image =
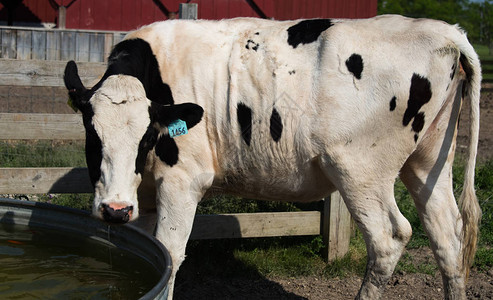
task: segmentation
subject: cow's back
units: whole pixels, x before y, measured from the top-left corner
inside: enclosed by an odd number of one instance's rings
[[[370,164],[380,163],[382,169],[394,169],[396,173],[415,148],[452,90],[450,84],[458,70],[459,51],[448,36],[461,34],[455,27],[440,22],[427,20],[413,20],[396,16],[384,16],[366,20],[304,20],[280,22],[247,18],[217,21],[178,21],[157,23],[130,34],[128,38],[139,37],[149,41],[160,65],[162,80],[170,85],[175,103],[194,102],[204,107],[206,116],[200,133],[176,141],[180,148],[198,147],[204,159],[213,161],[216,184],[228,190],[261,198],[281,198],[293,193],[299,197],[316,198],[334,188],[320,170],[319,157],[327,156],[334,160],[334,164],[349,157],[365,157],[364,162]]]

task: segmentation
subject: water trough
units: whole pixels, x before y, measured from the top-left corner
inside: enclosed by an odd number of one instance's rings
[[[17,247],[21,245],[40,245],[34,243],[34,239],[38,240],[43,236],[60,234],[60,243],[64,243],[74,237],[86,241],[88,245],[78,246],[73,246],[73,249],[83,249],[102,248],[98,253],[108,256],[110,267],[118,262],[119,257],[136,256],[139,260],[131,260],[125,259],[122,264],[128,263],[127,269],[133,269],[133,265],[142,265],[151,266],[149,272],[139,271],[143,277],[147,273],[157,274],[156,283],[148,291],[136,298],[145,299],[166,299],[168,292],[168,282],[171,271],[171,259],[168,252],[160,242],[140,229],[130,225],[109,225],[90,216],[89,212],[69,208],[45,203],[0,198],[0,231],[3,230],[0,235],[4,240],[0,240],[0,260],[11,252],[15,256],[6,258],[11,261],[18,255],[28,251]],[[13,284],[0,282],[0,295],[5,292],[5,287]],[[67,259],[79,258],[78,255],[66,255],[61,258]],[[15,232],[16,228],[24,228],[29,228],[23,232]],[[98,257],[89,261],[97,261],[97,265],[103,264]],[[28,283],[20,285],[29,291]],[[34,237],[26,234],[26,232],[35,232]],[[109,274],[115,276],[114,270],[108,270]],[[52,254],[49,261],[51,263],[56,254]],[[7,272],[0,267],[0,273]],[[50,254],[57,250],[49,249]],[[144,262],[143,264],[135,263],[140,260]],[[76,266],[70,271],[75,273]],[[82,262],[88,259],[80,258]],[[38,273],[36,277],[42,277]],[[56,271],[51,273],[60,273]]]

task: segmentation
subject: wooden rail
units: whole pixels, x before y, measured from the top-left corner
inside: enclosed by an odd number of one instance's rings
[[[0,140],[9,140],[13,139],[18,140],[83,140],[85,137],[85,131],[82,122],[82,117],[78,114],[29,114],[7,113],[0,113]]]
[[[53,87],[64,86],[63,77],[64,71],[67,61],[30,61],[10,59],[0,59],[0,85],[5,86],[48,86]],[[79,75],[84,85],[91,87],[99,80],[104,73],[106,68],[106,63],[82,62],[78,62]]]

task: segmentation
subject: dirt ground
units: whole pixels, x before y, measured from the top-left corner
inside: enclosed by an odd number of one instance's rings
[[[179,276],[176,286],[175,299],[279,299],[310,299],[314,300],[329,299],[353,299],[357,294],[362,281],[361,277],[355,275],[343,278],[328,279],[316,276],[292,278],[266,278],[260,275],[251,275],[247,277],[224,277],[201,274],[195,274],[187,278]],[[443,299],[443,287],[440,272],[436,271],[434,275],[401,272],[393,275],[389,281],[382,299]],[[480,272],[472,270],[467,286],[467,299],[493,299],[493,268],[487,272]],[[413,263],[428,262],[434,258],[429,248],[407,250],[411,257]]]
[[[344,278],[327,279],[315,276],[299,278],[266,278],[262,276],[236,277],[221,277],[202,274],[188,278],[178,277],[175,295],[175,299],[307,299],[354,299],[363,279],[357,275]],[[385,293],[382,299],[443,299],[443,287],[440,273],[436,271],[434,275],[401,272],[392,276],[387,285]],[[483,93],[481,101],[481,124],[478,157],[479,162],[493,158],[493,93]],[[467,284],[467,299],[493,299],[493,268],[487,272],[479,272],[473,269]],[[467,127],[469,123],[467,114],[463,113],[460,120],[460,126],[458,138],[458,151],[464,153],[467,147]],[[407,250],[416,262],[424,260],[434,260],[431,250],[427,248]],[[462,109],[467,112],[467,103]]]

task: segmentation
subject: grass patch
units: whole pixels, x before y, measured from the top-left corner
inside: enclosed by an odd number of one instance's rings
[[[62,142],[50,141],[40,141],[34,142],[18,141],[12,142],[0,141],[0,167],[4,168],[9,167],[82,167],[86,166],[84,150],[84,142],[80,141],[66,141]]]
[[[351,239],[348,253],[342,258],[325,265],[324,274],[327,278],[344,277],[356,274],[359,276],[363,276],[365,272],[366,268],[367,257],[366,246],[363,239],[362,234],[357,230],[355,234]]]
[[[491,246],[481,245],[478,248],[473,266],[474,267],[481,271],[485,272],[493,268],[493,250]]]
[[[493,59],[493,55],[490,55],[489,47],[486,45],[478,44],[474,44],[473,46],[480,59]]]
[[[417,262],[414,258],[409,252],[405,252],[402,256],[397,265],[395,269],[395,273],[420,273],[424,274],[433,275],[438,271],[438,267],[435,262],[433,257],[427,258],[430,259],[423,262]]]
[[[493,55],[490,55],[490,51],[488,46],[486,45],[482,45],[476,44],[474,45],[473,45],[476,51],[479,56],[481,61],[492,60],[493,60]],[[493,65],[483,63],[482,65],[483,75],[483,79],[485,79],[491,82],[493,79],[493,73],[492,75],[493,69]],[[487,70],[490,72],[483,72]]]
[[[86,165],[84,150],[84,141],[11,141],[0,141],[0,168],[35,167],[85,167]],[[53,194],[25,195],[15,194],[14,197],[16,198],[40,201],[80,209],[87,210],[91,209],[93,198],[93,194]]]
[[[411,239],[406,247],[412,249],[425,246],[429,246],[429,241],[420,220],[413,200],[411,196],[407,190],[402,182],[398,179],[395,184],[394,188],[394,192],[397,204],[399,209],[406,219],[410,222],[413,232]]]
[[[84,210],[91,210],[94,197],[93,194],[44,194],[39,196],[39,201],[53,204],[63,206]]]

